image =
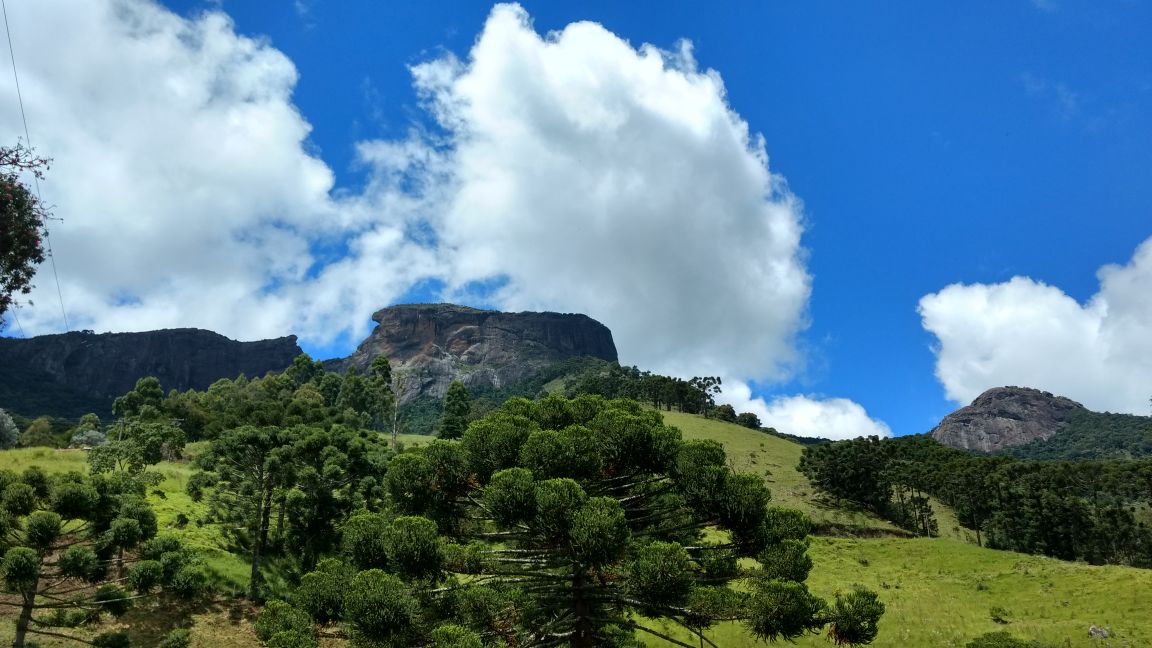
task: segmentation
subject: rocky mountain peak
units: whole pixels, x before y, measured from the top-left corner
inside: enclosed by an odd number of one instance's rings
[[[551,364],[571,357],[590,356],[610,361],[617,361],[617,352],[609,328],[585,315],[544,312],[510,313],[484,310],[450,304],[405,304],[380,309],[372,317],[379,324],[352,355],[339,363],[341,368],[354,367],[366,374],[373,359],[382,354],[388,357],[402,385],[401,399],[405,401],[420,397],[442,398],[453,380],[461,380],[468,388],[485,387],[499,388],[531,378]]]
[[[1067,398],[1031,388],[1010,386],[989,389],[974,400],[971,404],[956,411],[944,418],[931,432],[934,439],[945,445],[971,451],[992,452],[1011,447],[1023,445],[1038,439],[1048,439],[1066,426],[1073,415],[1087,410],[1084,406]]]

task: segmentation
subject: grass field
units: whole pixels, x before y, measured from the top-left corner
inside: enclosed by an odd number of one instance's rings
[[[948,538],[918,539],[882,538],[870,539],[814,538],[810,552],[815,564],[808,583],[812,592],[827,598],[858,583],[878,592],[887,609],[880,625],[880,633],[873,645],[878,648],[929,647],[960,647],[983,633],[1005,630],[1023,639],[1034,639],[1069,647],[1107,646],[1152,647],[1149,606],[1152,601],[1152,571],[1121,567],[1097,567],[1028,555],[985,549]],[[706,635],[724,648],[758,645],[738,624],[723,624]],[[1092,624],[1110,628],[1113,638],[1107,641],[1089,639],[1088,628]],[[831,646],[824,636],[805,636],[795,643],[800,646]],[[991,611],[995,607],[1004,608],[1006,624],[993,622]],[[688,633],[664,625],[668,633],[692,644]],[[666,642],[653,638],[649,646],[667,646]]]

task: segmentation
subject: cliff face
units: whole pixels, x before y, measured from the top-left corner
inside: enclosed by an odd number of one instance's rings
[[[1034,389],[1017,387],[1003,387],[987,390],[970,405],[960,409],[944,418],[931,434],[938,442],[958,449],[992,452],[1006,448],[1023,445],[1038,439],[1048,439],[1065,427],[1073,415],[1087,411],[1082,405],[1069,399]]]
[[[528,379],[555,362],[576,356],[591,356],[610,361],[618,360],[610,329],[585,315],[542,312],[507,313],[481,310],[447,304],[394,305],[372,315],[378,326],[353,354],[340,363],[341,368],[354,367],[366,374],[373,359],[381,353],[390,359],[394,373],[403,381],[401,401],[422,397],[443,398],[452,380],[461,380],[467,387],[501,387]]]
[[[254,377],[285,369],[301,351],[294,336],[251,342],[239,342],[210,331],[195,329],[172,329],[147,332],[99,334],[76,332],[23,339],[0,338],[0,406],[30,415],[47,414],[74,416],[90,411],[103,415],[109,414],[112,400],[133,388],[139,377],[157,376],[165,390],[205,389],[220,378],[233,378],[241,373]]]

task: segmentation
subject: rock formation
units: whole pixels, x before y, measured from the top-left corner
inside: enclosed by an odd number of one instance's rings
[[[931,432],[934,439],[945,445],[970,451],[993,452],[1006,448],[1024,445],[1038,439],[1048,439],[1066,426],[1073,415],[1087,411],[1082,405],[1069,399],[1031,388],[1013,387],[1001,387],[987,390],[970,404],[945,417]]]
[[[0,407],[29,415],[50,414],[61,416],[77,416],[91,410],[102,416],[110,414],[112,400],[133,388],[140,377],[156,376],[166,390],[204,389],[220,378],[234,378],[242,373],[254,377],[285,369],[301,351],[294,336],[251,342],[239,342],[210,331],[197,329],[172,329],[135,333],[110,333],[74,332],[23,339],[0,338]]]
[[[610,329],[585,315],[544,312],[509,313],[481,310],[448,304],[411,304],[386,307],[372,315],[378,326],[350,357],[331,364],[335,368],[355,367],[366,374],[373,358],[381,354],[389,358],[398,382],[402,384],[401,400],[406,401],[420,397],[443,398],[452,380],[460,380],[469,388],[499,388],[529,379],[556,362],[572,357],[589,356],[617,362],[617,354]]]

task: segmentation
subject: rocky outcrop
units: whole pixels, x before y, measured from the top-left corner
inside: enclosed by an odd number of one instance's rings
[[[448,304],[409,304],[385,308],[372,315],[378,326],[351,356],[336,364],[336,368],[354,367],[366,374],[373,359],[381,353],[390,359],[398,383],[402,383],[401,400],[406,401],[421,397],[442,398],[452,380],[460,380],[469,388],[500,388],[530,379],[549,366],[568,357],[588,356],[617,362],[617,354],[610,330],[602,324],[584,315],[543,312],[508,313],[483,310]]]
[[[60,416],[76,416],[91,410],[103,416],[110,413],[112,400],[133,388],[139,377],[157,376],[165,390],[205,389],[220,378],[234,378],[242,373],[254,377],[285,369],[301,351],[294,336],[251,342],[239,342],[210,331],[197,329],[171,329],[136,333],[110,333],[74,332],[23,339],[0,338],[0,406],[29,415],[50,414]]]
[[[945,445],[970,451],[993,452],[1011,447],[1020,446],[1036,440],[1046,440],[1064,428],[1075,414],[1088,411],[1082,405],[1069,399],[1031,388],[1013,387],[988,389],[970,404],[945,417],[931,433],[934,439]]]

